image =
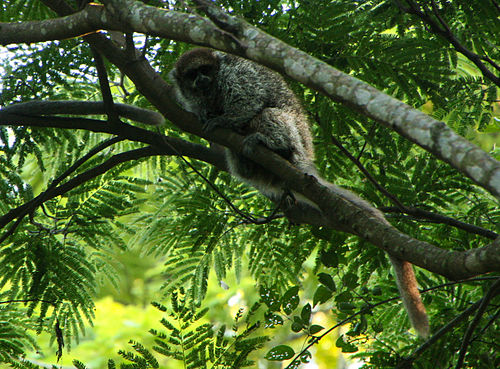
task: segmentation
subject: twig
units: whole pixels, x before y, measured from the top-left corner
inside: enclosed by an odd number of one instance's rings
[[[64,194],[85,182],[98,176],[104,173],[117,165],[127,161],[140,159],[141,158],[160,154],[161,152],[150,146],[143,148],[137,149],[118,154],[113,156],[101,164],[80,174],[63,184],[55,187],[51,187],[36,197],[22,205],[16,208],[11,210],[0,218],[0,226],[5,225],[13,219],[17,218],[16,222],[7,233],[2,236],[0,242],[3,242],[8,236],[12,234],[24,216],[32,211],[44,202],[53,198]]]
[[[473,333],[480,321],[491,299],[500,293],[500,277],[490,288],[485,295],[480,301],[480,304],[474,318],[470,324],[464,336],[455,369],[460,369],[464,361],[467,350],[470,343],[470,339]]]
[[[397,0],[394,1],[401,10],[407,13],[416,15],[426,24],[430,27],[431,31],[447,40],[455,49],[457,51],[464,55],[476,65],[482,73],[484,77],[488,79],[498,86],[500,86],[500,78],[491,72],[482,62],[482,59],[486,61],[496,69],[500,71],[500,66],[499,66],[486,56],[481,56],[468,49],[462,44],[460,42],[451,31],[444,21],[442,22],[446,25],[444,29],[430,17],[426,13],[422,12],[412,0],[405,0],[409,7],[405,7]]]
[[[456,219],[439,214],[413,207],[409,207],[403,204],[396,196],[385,189],[364,166],[360,161],[359,158],[354,157],[332,134],[330,138],[333,144],[338,147],[341,151],[350,161],[354,163],[365,176],[376,188],[379,191],[393,203],[397,206],[394,208],[388,207],[380,208],[378,209],[384,212],[398,212],[407,214],[419,219],[427,219],[435,223],[449,225],[459,229],[491,239],[496,239],[498,234],[490,230],[467,223],[456,220]],[[320,126],[319,117],[316,113],[315,118]]]
[[[109,81],[105,65],[102,57],[94,46],[90,45],[90,48],[93,54],[99,81],[101,93],[106,111],[108,118],[108,122],[115,124],[120,124],[121,122],[117,113],[115,109],[110,87],[109,85]]]
[[[496,232],[471,224],[459,221],[459,220],[429,211],[413,207],[408,207],[406,206],[402,209],[395,207],[382,207],[378,209],[386,213],[404,213],[419,219],[428,219],[433,223],[442,224],[446,224],[462,230],[488,238],[494,240],[499,236]]]

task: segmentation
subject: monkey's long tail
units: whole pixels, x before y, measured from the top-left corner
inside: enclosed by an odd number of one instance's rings
[[[428,318],[425,307],[422,301],[412,264],[408,262],[389,255],[389,257],[394,269],[396,282],[402,298],[403,304],[407,312],[412,325],[420,336],[424,338],[428,337],[430,331]],[[337,186],[327,181],[318,175],[314,167],[302,168],[307,173],[315,176],[320,183],[328,187],[333,191],[341,196],[345,199],[365,209],[384,222],[389,224],[382,213],[367,202],[348,190]],[[314,207],[319,208],[307,199],[307,205],[313,204]]]
[[[389,255],[389,258],[393,266],[396,278],[397,285],[405,308],[407,312],[412,325],[420,336],[424,338],[429,337],[429,322],[425,307],[421,299],[421,296],[417,286],[417,282],[412,264],[408,262]]]

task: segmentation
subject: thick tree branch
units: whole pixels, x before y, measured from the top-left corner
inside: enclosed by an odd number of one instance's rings
[[[33,21],[6,23],[0,23],[0,45],[6,45],[16,43],[31,43],[44,41],[61,40],[76,37],[97,31],[103,28],[103,19],[106,18],[106,29],[120,29],[120,24],[113,24],[113,18],[106,17],[106,11],[102,5],[92,4],[85,7],[83,10],[70,15],[67,8],[64,17],[39,21]],[[65,8],[63,4],[54,4],[60,10]]]
[[[10,113],[7,108],[0,110],[0,125],[23,126],[69,129],[81,129],[96,132],[112,134],[121,138],[154,146],[160,153],[163,148],[167,150],[164,154],[171,155],[177,155],[171,152],[171,147],[175,147],[180,154],[204,161],[217,167],[222,170],[226,170],[225,160],[220,153],[207,147],[180,139],[163,135],[124,123],[117,125],[111,125],[106,122],[92,119],[48,116],[30,116]]]
[[[209,46],[243,56],[263,64],[292,78],[330,97],[347,105],[380,123],[392,129],[449,164],[498,197],[500,197],[500,163],[482,150],[454,132],[444,124],[355,78],[343,73],[295,48],[286,44],[250,25],[246,21],[222,13],[214,8],[214,4],[206,0],[195,0],[197,4],[207,9],[212,7],[208,14],[218,24],[227,28],[223,30],[209,20],[195,15],[157,9],[132,0],[105,0],[105,16],[99,16],[103,10],[95,11],[93,20],[86,23],[100,26],[94,29],[119,29],[124,32],[134,31],[195,44]],[[4,24],[7,35],[2,42],[22,42],[25,38],[17,38],[10,30],[13,24]],[[56,11],[59,9],[56,0],[43,0]],[[85,7],[86,17],[90,17],[90,12]],[[45,40],[56,39],[53,34]],[[109,59],[108,55],[101,49],[102,53]]]
[[[321,207],[321,213],[312,209],[296,211],[293,219],[309,223],[320,224],[355,234],[363,238],[400,259],[407,260],[424,268],[454,279],[465,278],[479,274],[500,269],[500,246],[497,241],[483,248],[462,252],[442,250],[425,242],[416,240],[375,218],[341,195],[320,184],[312,177],[305,176],[276,154],[264,148],[256,152],[252,159],[285,180],[288,187],[303,194]],[[450,131],[444,124],[436,122],[426,116],[362,83],[351,78],[312,58],[243,23],[245,38],[252,41],[246,50],[248,56],[262,62],[267,56],[268,64],[279,70],[287,70],[291,76],[317,86],[325,85],[329,95],[344,94],[351,97],[353,101],[364,101],[361,105],[367,111],[374,109],[377,114],[386,115],[384,103],[395,104],[399,113],[403,108],[405,119],[396,121],[406,127],[413,127],[410,131],[416,130],[414,116],[432,125],[436,123],[447,132],[465,144],[467,150],[471,150],[470,144]],[[138,89],[161,113],[187,131],[209,139],[237,151],[241,150],[243,137],[233,132],[219,129],[208,135],[202,130],[194,115],[184,112],[174,103],[171,88],[158,76],[145,59],[129,60],[126,54],[101,35],[93,34],[86,37],[107,59],[121,69],[135,84]],[[183,35],[196,35],[189,41],[200,44],[207,43],[219,48],[240,50],[241,45],[224,44],[214,36],[206,32],[215,28],[212,23],[186,14],[160,11],[154,8],[144,7],[141,3],[127,1],[128,7],[121,6],[120,20],[129,22],[127,27],[148,33],[152,26],[157,33],[161,30],[171,34],[190,28],[175,27],[180,18],[185,19],[184,27],[191,26],[191,30]],[[480,163],[484,155],[495,164],[499,164],[477,148]],[[295,63],[288,64],[291,60],[287,55],[294,56]],[[430,131],[421,136],[431,138]],[[335,82],[344,87],[337,89]],[[351,85],[346,92],[342,89]],[[389,116],[395,112],[389,109]],[[147,13],[148,17],[142,18]]]
[[[2,108],[1,111],[20,115],[33,116],[68,115],[103,115],[107,114],[105,106],[103,102],[95,101],[66,101],[49,100],[45,101],[32,101],[15,104]],[[119,116],[138,122],[153,126],[157,126],[163,124],[165,120],[163,116],[158,112],[130,105],[118,103],[114,103],[114,108]]]

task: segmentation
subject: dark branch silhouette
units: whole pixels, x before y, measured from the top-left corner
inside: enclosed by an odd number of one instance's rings
[[[500,71],[500,66],[496,64],[493,60],[486,56],[481,56],[471,51],[460,42],[452,32],[450,28],[440,15],[436,5],[434,1],[432,1],[432,11],[434,15],[438,20],[437,22],[425,11],[421,10],[420,6],[411,0],[405,0],[409,7],[404,6],[400,1],[395,0],[396,3],[401,10],[409,14],[417,15],[424,23],[429,26],[431,31],[447,40],[455,49],[474,63],[482,73],[484,77],[488,79],[498,86],[500,87],[500,78],[487,68],[487,67],[482,61],[484,60],[497,70]]]

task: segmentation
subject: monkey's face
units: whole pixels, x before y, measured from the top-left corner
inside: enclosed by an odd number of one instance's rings
[[[184,108],[201,116],[205,116],[207,109],[213,109],[213,100],[217,95],[217,83],[220,61],[218,56],[212,50],[205,48],[195,48],[183,54],[176,63],[169,75],[170,78],[176,88],[176,94],[179,101],[184,107]]]
[[[184,91],[194,95],[200,95],[205,96],[213,91],[217,70],[217,68],[213,65],[204,64],[206,65],[201,65],[194,68],[190,68],[184,71],[184,72],[180,79],[182,83],[181,87]]]

